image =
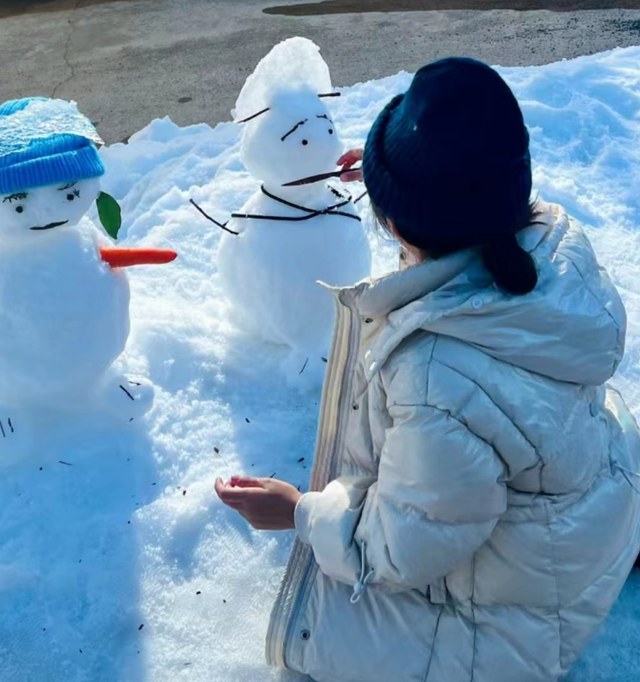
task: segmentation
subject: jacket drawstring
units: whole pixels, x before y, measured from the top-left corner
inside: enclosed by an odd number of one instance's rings
[[[624,467],[617,462],[613,462],[613,465],[622,472],[623,475],[631,487],[640,495],[640,490],[629,477],[629,475],[636,477],[640,480],[640,473],[631,470]]]
[[[353,593],[350,599],[351,604],[356,604],[364,593],[368,582],[374,573],[374,569],[371,569],[367,574],[366,567],[366,542],[362,542],[361,549],[361,569],[359,581],[353,586]]]

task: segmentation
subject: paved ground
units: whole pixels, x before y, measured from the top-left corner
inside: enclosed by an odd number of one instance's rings
[[[265,0],[19,0],[0,2],[0,41],[3,65],[0,86],[0,100],[37,94],[75,99],[97,125],[108,143],[124,139],[156,117],[167,115],[180,124],[227,120],[240,87],[259,59],[278,41],[293,35],[304,35],[317,41],[330,65],[336,85],[345,85],[419,67],[428,60],[451,54],[468,54],[498,65],[529,65],[640,43],[640,1],[622,0],[487,0],[333,0],[313,5],[294,0],[279,8],[270,7]],[[596,9],[556,12],[491,9],[543,5],[559,8],[617,6],[636,9]],[[482,10],[458,9],[471,6]],[[425,11],[429,6],[442,9]]]

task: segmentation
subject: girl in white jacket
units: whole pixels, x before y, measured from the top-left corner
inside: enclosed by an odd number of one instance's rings
[[[318,682],[553,682],[564,675],[615,602],[640,549],[640,439],[636,425],[618,393],[606,387],[623,357],[626,324],[624,307],[606,272],[600,268],[585,234],[559,206],[531,205],[531,170],[528,133],[513,93],[494,70],[471,59],[447,59],[422,68],[406,94],[396,97],[377,118],[363,152],[363,179],[385,227],[401,241],[407,267],[386,277],[335,291],[337,321],[325,385],[311,491],[304,495],[285,482],[239,477],[215,485],[222,500],[259,529],[296,529],[298,537],[272,616],[267,643],[268,662],[306,674]],[[348,169],[361,155],[354,151],[341,160]]]

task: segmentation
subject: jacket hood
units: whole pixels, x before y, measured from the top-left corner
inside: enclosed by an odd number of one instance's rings
[[[520,244],[534,257],[540,279],[535,290],[526,296],[510,296],[497,289],[474,251],[460,253],[435,261],[429,261],[377,280],[366,281],[352,288],[339,290],[338,297],[342,302],[352,306],[364,317],[388,317],[386,328],[376,339],[366,356],[369,378],[373,376],[396,347],[412,333],[422,330],[459,339],[506,363],[561,381],[590,385],[601,385],[613,376],[623,356],[626,327],[626,314],[619,295],[604,269],[599,266],[589,240],[580,227],[570,221],[565,211],[558,206],[542,205],[540,223],[524,230],[519,236]]]

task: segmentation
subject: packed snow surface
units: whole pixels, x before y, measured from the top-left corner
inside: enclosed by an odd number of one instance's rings
[[[284,478],[305,489],[312,459],[320,392],[304,394],[282,382],[279,367],[286,351],[237,331],[236,317],[219,288],[215,256],[221,233],[187,202],[192,197],[221,222],[250,198],[259,183],[245,171],[239,156],[240,127],[232,123],[181,129],[167,119],[157,120],[124,144],[102,150],[108,172],[103,185],[121,202],[125,219],[122,235],[125,244],[176,248],[181,255],[173,265],[131,271],[132,331],[121,369],[148,376],[156,387],[155,409],[136,426],[118,423],[102,411],[41,412],[33,446],[22,460],[4,465],[0,479],[0,677],[3,682],[259,682],[279,677],[263,664],[263,642],[271,606],[288,554],[293,535],[254,532],[215,499],[214,478],[240,472]],[[532,135],[536,187],[544,199],[561,202],[585,224],[603,263],[608,267],[625,300],[630,318],[627,356],[615,381],[638,416],[640,409],[640,48],[632,48],[542,67],[501,70],[521,100]],[[629,582],[609,621],[572,674],[571,682],[633,682],[640,671],[640,574]],[[348,146],[361,145],[378,110],[395,94],[408,88],[411,75],[404,74],[351,87],[328,106]],[[397,250],[369,227],[375,274],[395,268]],[[7,450],[0,441],[0,462]]]

